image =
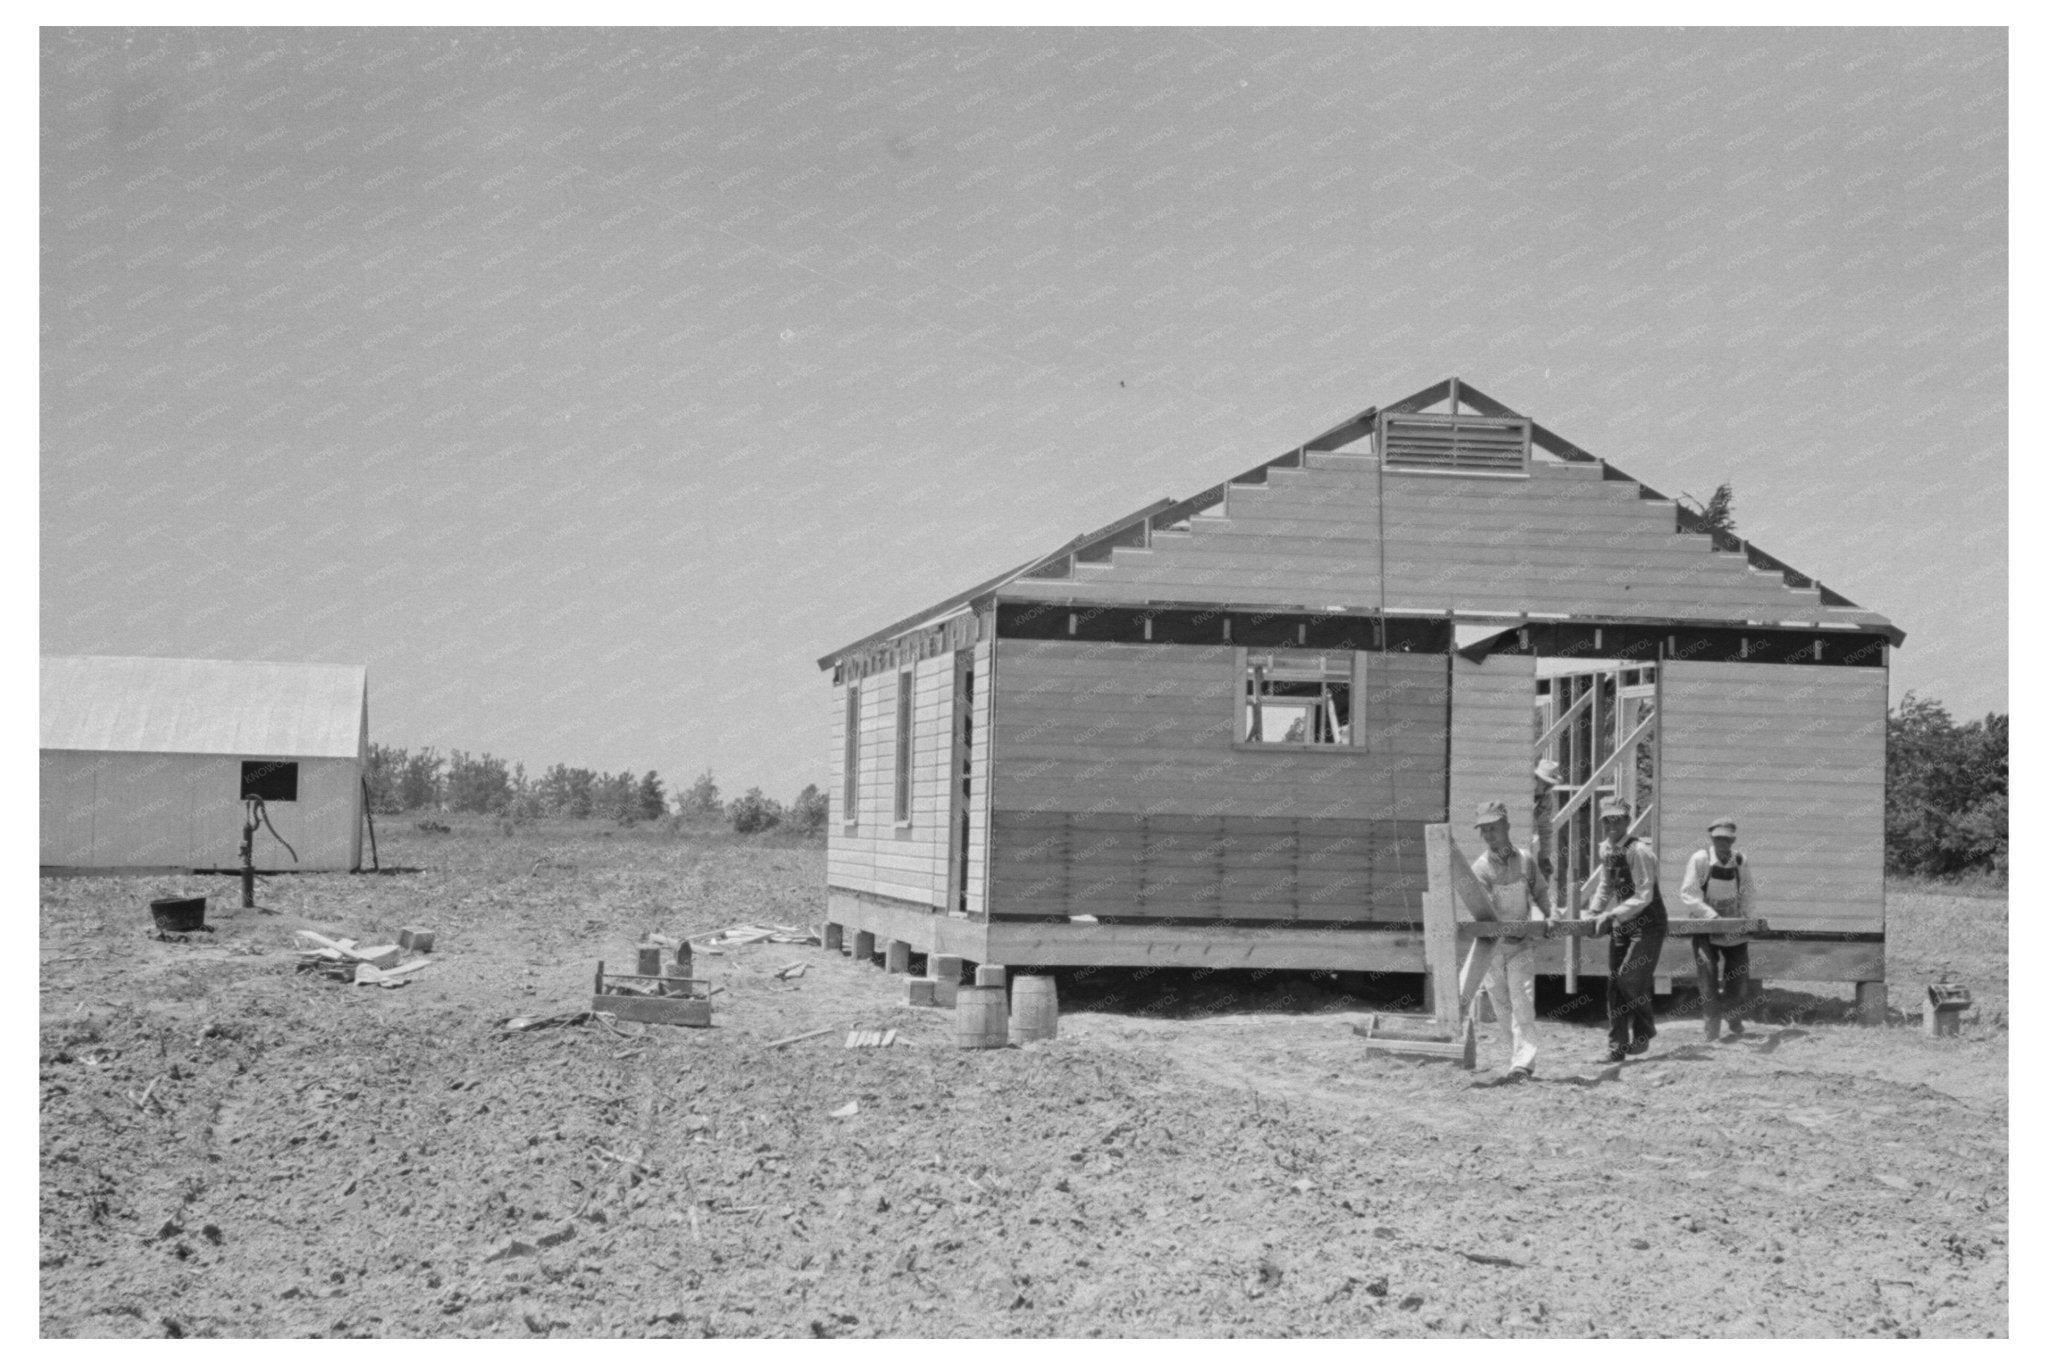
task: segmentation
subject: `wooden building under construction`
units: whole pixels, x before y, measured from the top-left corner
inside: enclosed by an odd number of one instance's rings
[[[1354,419],[1191,499],[1160,502],[831,653],[834,777],[826,922],[976,962],[1011,966],[1160,965],[1423,972],[1424,825],[1445,821],[1473,853],[1472,812],[1485,799],[1508,803],[1517,842],[1529,839],[1538,760],[1559,764],[1558,885],[1576,890],[1592,872],[1593,812],[1601,794],[1623,795],[1659,852],[1668,905],[1711,819],[1732,815],[1766,894],[1771,933],[1751,949],[1757,977],[1864,982],[1881,999],[1884,960],[1883,819],[1888,650],[1904,638],[1891,623],[1454,378]],[[1691,976],[1687,941],[1673,936],[1661,970]],[[1543,942],[1540,971],[1563,971],[1564,942]]]

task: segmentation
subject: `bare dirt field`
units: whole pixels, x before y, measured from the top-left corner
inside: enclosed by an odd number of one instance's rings
[[[695,935],[740,922],[816,926],[822,910],[820,846],[569,827],[504,834],[483,825],[447,834],[383,829],[383,858],[418,874],[266,879],[250,912],[230,879],[44,879],[41,900],[40,1327],[45,1336],[741,1336],[2006,1335],[2008,1319],[2006,901],[1897,888],[1890,901],[1892,1028],[1847,1023],[1846,990],[1775,983],[1747,1039],[1708,1046],[1681,998],[1647,1058],[1605,1068],[1597,1019],[1546,989],[1538,1081],[1498,1086],[1503,1048],[1489,1029],[1479,1072],[1363,1055],[1349,1025],[1373,1006],[1310,974],[1062,973],[1059,1038],[996,1052],[954,1049],[950,1013],[904,1007],[901,978],[818,947],[760,943],[698,956],[697,971],[720,985],[713,1029],[591,1023],[513,1033],[503,1019],[583,1008],[596,959],[624,969],[643,934]],[[296,973],[294,929],[384,943],[413,922],[438,931],[432,964],[397,990]],[[1916,1026],[1921,985],[1945,965],[1981,1004],[1959,1039],[1927,1040]],[[210,942],[156,939],[146,901],[183,889],[212,895]],[[898,1047],[846,1050],[844,1029],[899,1028]],[[766,1041],[830,1025],[836,1033],[771,1051]]]

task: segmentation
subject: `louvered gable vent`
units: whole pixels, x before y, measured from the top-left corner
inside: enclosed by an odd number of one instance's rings
[[[1530,455],[1531,424],[1526,418],[1386,412],[1379,416],[1377,441],[1386,469],[1468,473],[1527,475]]]

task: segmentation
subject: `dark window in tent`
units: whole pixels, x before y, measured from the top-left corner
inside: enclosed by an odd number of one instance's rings
[[[267,802],[297,802],[299,764],[295,761],[271,760],[244,760],[241,765],[241,799],[259,798]]]

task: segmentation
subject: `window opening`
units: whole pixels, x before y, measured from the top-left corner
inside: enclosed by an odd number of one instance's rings
[[[1239,737],[1243,743],[1303,747],[1332,747],[1353,745],[1353,662],[1351,652],[1324,653],[1290,650],[1248,651],[1245,657]]]
[[[296,802],[299,764],[295,761],[267,760],[244,760],[241,765],[241,800],[260,799],[266,802]]]
[[[914,714],[914,694],[912,673],[899,673],[896,715],[896,756],[894,818],[900,824],[911,819],[910,800],[912,752],[912,730]]]
[[[856,823],[858,811],[860,734],[860,689],[858,683],[850,683],[847,688],[844,733],[844,779],[842,797],[842,820],[849,825]]]

